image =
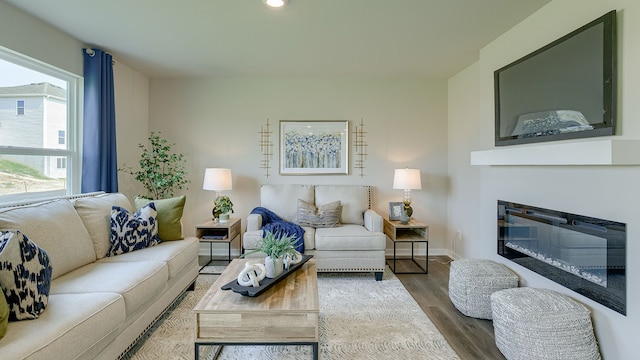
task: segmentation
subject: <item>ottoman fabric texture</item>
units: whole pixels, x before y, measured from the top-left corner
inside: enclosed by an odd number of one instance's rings
[[[492,312],[490,296],[497,291],[511,288],[518,287],[518,276],[509,269],[503,265],[488,259],[461,259],[451,262],[449,278],[449,297],[454,306],[464,315],[476,318],[488,319],[492,319]]]
[[[537,360],[597,360],[601,359],[590,316],[590,312],[586,307],[567,296],[548,289],[544,289],[524,287],[499,291],[494,293],[491,297],[496,346],[508,360],[520,359]]]

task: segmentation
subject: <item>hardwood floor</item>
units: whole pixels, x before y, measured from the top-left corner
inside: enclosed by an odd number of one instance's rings
[[[465,316],[455,309],[448,296],[449,264],[451,260],[448,256],[429,256],[429,274],[400,274],[396,275],[418,303],[434,324],[443,335],[462,360],[491,359],[501,360],[505,358],[496,347],[492,324],[490,320],[477,319]],[[404,271],[400,265],[398,265],[398,271]]]
[[[449,264],[451,260],[448,256],[429,256],[428,274],[400,274],[396,275],[449,343],[454,350],[462,360],[505,360],[504,356],[500,353],[495,344],[492,321],[488,320],[477,319],[468,317],[457,311],[450,301],[448,295]],[[200,257],[200,264],[203,265],[207,263],[209,257]],[[403,263],[398,263],[398,271],[407,271]],[[211,265],[226,265],[227,261],[216,261]]]

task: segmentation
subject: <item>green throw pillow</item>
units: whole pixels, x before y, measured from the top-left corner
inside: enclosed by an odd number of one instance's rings
[[[0,290],[0,339],[2,339],[6,333],[8,325],[9,313],[9,307],[5,297],[4,292],[1,288]]]
[[[182,233],[181,218],[183,214],[183,210],[186,199],[186,196],[182,195],[182,196],[166,199],[154,200],[137,197],[134,200],[136,210],[139,210],[148,203],[153,201],[157,212],[158,232],[158,236],[162,241],[183,240]]]

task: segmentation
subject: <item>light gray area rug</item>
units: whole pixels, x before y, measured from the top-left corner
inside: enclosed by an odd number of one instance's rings
[[[319,273],[318,278],[320,309],[320,336],[319,359],[460,359],[398,279],[387,268],[382,281],[376,282],[372,274],[335,274]],[[194,359],[194,317],[191,310],[217,277],[200,275],[198,279],[195,291],[188,293],[123,359]],[[225,346],[218,358],[225,360],[256,359],[293,360],[313,358],[311,346]],[[201,359],[211,359],[216,347],[202,346]]]

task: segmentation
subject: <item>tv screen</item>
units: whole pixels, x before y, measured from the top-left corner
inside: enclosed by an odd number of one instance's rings
[[[587,137],[615,135],[616,116],[616,11],[614,10],[532,53],[494,72],[495,106],[495,145],[499,146]]]

